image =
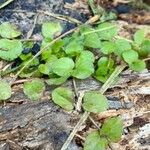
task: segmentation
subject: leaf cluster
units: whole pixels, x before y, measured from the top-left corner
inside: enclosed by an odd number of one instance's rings
[[[102,125],[102,126],[99,130],[95,131],[92,131],[86,138],[84,145],[84,150],[106,150],[108,146],[109,143],[112,142],[118,142],[120,139],[123,132],[123,123],[121,119],[119,118],[121,117],[111,117],[113,118],[106,119]]]

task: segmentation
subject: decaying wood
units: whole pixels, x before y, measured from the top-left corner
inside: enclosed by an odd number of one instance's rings
[[[41,101],[36,103],[32,103],[28,102],[28,103],[16,106],[12,106],[0,107],[1,112],[0,123],[0,145],[5,145],[6,144],[8,145],[10,149],[18,150],[22,150],[23,148],[30,149],[46,149],[51,150],[56,149],[54,150],[59,150],[64,141],[67,137],[68,134],[71,129],[71,121],[76,118],[74,115],[74,117],[62,111],[56,106],[51,102],[49,100],[45,101]],[[75,145],[73,143],[70,148],[70,150],[75,149],[73,150],[77,149]]]
[[[63,143],[78,120],[80,116],[78,115],[72,115],[66,112],[59,108],[54,104],[51,101],[49,96],[51,92],[55,87],[47,87],[47,91],[45,93],[44,97],[38,102],[30,102],[27,98],[23,93],[21,89],[22,85],[14,85],[13,88],[13,94],[6,106],[1,106],[0,109],[1,116],[0,119],[0,140],[1,145],[9,147],[16,150],[21,150],[22,148],[33,149],[39,148],[44,150],[45,149],[59,150]],[[100,90],[101,84],[95,80],[91,79],[81,81],[76,79],[76,84],[78,91],[95,90]],[[121,102],[119,97],[111,95],[108,96],[110,108],[115,109],[126,109],[128,105]],[[72,81],[69,81],[62,86],[68,87],[73,90],[73,85]],[[76,145],[71,144],[71,150],[73,150],[73,148],[77,149]],[[133,107],[132,101],[131,103],[129,108]],[[124,79],[123,81],[129,81]]]

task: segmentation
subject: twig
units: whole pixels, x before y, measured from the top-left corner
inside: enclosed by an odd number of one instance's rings
[[[103,28],[104,29],[98,29],[91,31],[83,33],[82,35],[85,35],[94,33],[103,31],[114,28],[115,27],[117,26],[115,25],[112,26]]]
[[[20,79],[22,80],[18,80],[12,83],[11,85],[21,84],[27,81],[32,81],[32,79]]]
[[[76,111],[81,112],[82,104],[82,100],[84,95],[84,91],[80,91],[82,92],[79,92],[79,94],[76,105]]]
[[[83,23],[82,22],[76,19],[69,16],[62,15],[60,14],[55,14],[45,11],[39,11],[37,12],[42,13],[51,17],[61,20],[70,22],[75,23],[79,25]]]
[[[123,64],[117,67],[116,68],[114,71],[105,83],[101,88],[100,91],[102,94],[108,89],[111,88],[112,84],[113,86],[114,81],[116,78],[123,70],[126,66],[127,65]]]
[[[61,150],[65,150],[67,149],[69,145],[76,133],[80,128],[81,126],[86,120],[89,116],[90,113],[88,112],[84,112],[83,116],[82,116],[77,124],[74,128],[73,130],[66,141],[63,145],[61,149]],[[114,82],[114,81],[123,70],[123,69],[127,66],[123,64],[117,67],[116,68],[109,78],[101,88],[100,91],[102,94],[109,88],[111,87],[111,86]]]
[[[0,4],[0,9],[4,8],[6,6],[15,0],[8,0],[5,2],[1,5]]]
[[[89,116],[90,121],[94,124],[97,129],[99,130],[100,128],[91,116]]]
[[[27,34],[27,39],[29,39],[31,37],[37,22],[38,17],[39,13],[35,15],[33,26],[29,31]]]
[[[76,133],[80,128],[83,123],[85,122],[88,117],[90,113],[88,112],[84,112],[83,116],[82,116],[77,124],[74,128],[73,130],[66,141],[61,149],[62,150],[66,150],[67,149],[69,145]]]
[[[74,135],[78,137],[82,140],[85,141],[85,138],[78,134],[76,134]]]
[[[72,81],[75,94],[75,95],[78,99],[78,91],[76,85],[75,79],[73,77]]]
[[[2,70],[2,72],[6,71],[13,63],[10,63],[6,65]]]
[[[144,61],[149,61],[150,60],[150,56],[149,58],[145,58]]]

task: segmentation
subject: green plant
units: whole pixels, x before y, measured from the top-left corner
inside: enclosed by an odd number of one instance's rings
[[[105,120],[100,129],[96,131],[92,131],[87,137],[84,145],[84,150],[106,150],[108,146],[109,143],[112,142],[118,142],[120,139],[123,132],[123,125],[122,120],[118,117],[112,117],[114,118],[110,118],[106,120]]]
[[[54,38],[61,34],[62,28],[59,23],[47,22],[42,25],[43,41],[39,48],[40,51],[34,56],[30,50],[28,53],[22,53],[23,49],[32,49],[35,43],[27,41],[22,43],[20,39],[16,39],[22,34],[15,26],[9,23],[3,23],[0,27],[0,58],[7,61],[12,61],[19,57],[21,62],[18,68],[22,70],[17,73],[21,78],[38,77],[43,77],[48,85],[60,85],[70,78],[85,79],[92,76],[101,82],[105,83],[101,91],[90,91],[86,92],[83,98],[83,108],[85,112],[85,119],[89,113],[99,113],[108,109],[108,103],[107,99],[103,94],[114,81],[114,78],[124,69],[125,65],[118,69],[116,65],[124,63],[134,71],[141,71],[146,68],[146,64],[143,58],[147,58],[150,53],[150,40],[146,36],[146,31],[142,29],[137,31],[133,36],[133,40],[129,40],[122,37],[118,36],[118,30],[116,25],[108,22],[102,23],[94,27],[85,24],[79,27],[79,30],[71,35],[64,38]],[[105,121],[101,128],[97,131],[93,132],[86,138],[84,150],[106,149],[110,141],[111,142],[117,142],[121,137],[123,125],[119,117],[111,118]],[[74,110],[74,95],[72,91],[64,87],[57,87],[52,93],[52,101],[64,109],[70,111]],[[45,89],[45,85],[43,79],[35,79],[24,83],[23,88],[24,94],[33,101],[40,99]],[[11,94],[11,86],[6,82],[2,80],[0,82],[0,87],[1,100],[6,100],[10,98]],[[6,28],[9,28],[10,32],[6,32]]]

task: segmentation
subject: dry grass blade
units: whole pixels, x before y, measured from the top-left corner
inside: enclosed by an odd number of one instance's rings
[[[6,6],[15,0],[8,0],[5,2],[1,5],[0,4],[0,9],[4,8]]]

